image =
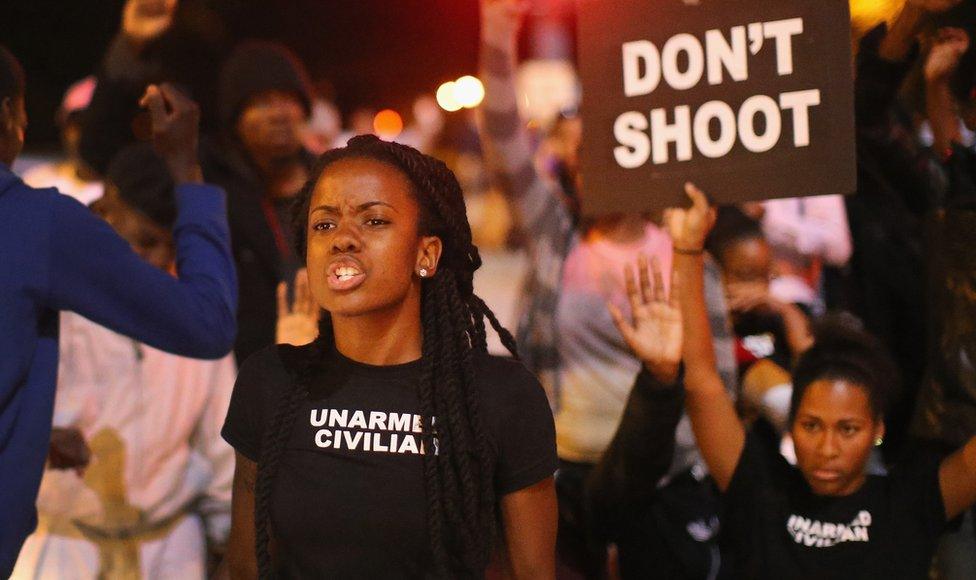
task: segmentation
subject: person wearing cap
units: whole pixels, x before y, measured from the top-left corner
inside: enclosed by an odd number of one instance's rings
[[[35,500],[49,446],[58,361],[59,312],[66,309],[157,348],[185,356],[221,358],[230,350],[236,330],[237,285],[230,248],[223,191],[203,184],[196,153],[199,112],[195,104],[169,85],[149,86],[142,101],[151,113],[154,143],[176,184],[177,216],[174,237],[177,249],[178,279],[143,261],[105,222],[96,218],[85,206],[53,189],[33,189],[9,170],[23,146],[26,127],[24,72],[14,56],[0,46],[0,265],[0,429],[0,578],[9,576],[22,543],[37,525]]]
[[[303,147],[303,131],[311,106],[310,91],[303,66],[291,52],[281,45],[262,41],[247,41],[236,47],[224,64],[218,84],[218,105],[222,132],[201,148],[201,164],[207,181],[221,186],[228,192],[228,216],[239,280],[238,338],[234,349],[238,363],[260,348],[274,343],[277,305],[276,289],[280,281],[292,281],[301,264],[292,247],[291,202],[308,178],[314,159]]]
[[[66,91],[56,116],[56,123],[60,129],[63,152],[63,158],[59,160],[35,165],[23,173],[22,178],[31,187],[53,187],[87,205],[101,197],[103,192],[103,184],[96,172],[81,158],[78,149],[81,132],[81,117],[91,101],[97,82],[95,76],[89,76],[72,84]]]
[[[219,437],[237,372],[231,354],[214,361],[192,359],[159,351],[70,312],[61,315],[58,381],[50,454],[38,497],[39,527],[24,543],[12,579],[76,577],[202,578],[206,576],[208,545],[219,554],[229,534],[231,489],[234,467],[234,450]],[[91,206],[146,261],[164,271],[173,271],[175,253],[172,230],[177,214],[172,181],[165,164],[147,143],[137,143],[124,148],[110,163],[106,177],[106,194]]]

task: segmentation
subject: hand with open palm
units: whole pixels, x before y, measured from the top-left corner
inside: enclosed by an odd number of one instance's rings
[[[318,335],[318,327],[320,308],[313,298],[310,290],[307,271],[303,268],[296,273],[294,284],[294,299],[289,306],[287,295],[288,286],[286,282],[282,282],[278,285],[277,294],[278,313],[276,331],[276,343],[299,346],[311,343]]]
[[[630,266],[625,269],[626,289],[631,308],[631,320],[627,320],[617,306],[608,304],[613,320],[630,348],[660,383],[672,384],[677,378],[682,355],[682,317],[678,300],[679,287],[677,275],[672,272],[670,297],[667,296],[658,262],[655,258],[649,266],[647,258],[642,255],[638,261],[638,273],[637,280]]]

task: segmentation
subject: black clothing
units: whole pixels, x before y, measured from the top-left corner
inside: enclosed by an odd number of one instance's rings
[[[686,472],[659,486],[671,465],[675,446],[674,433],[682,415],[684,394],[681,384],[661,385],[643,368],[636,379],[615,436],[597,464],[593,465],[561,461],[557,479],[560,515],[559,556],[562,563],[589,578],[603,577],[607,543],[617,544],[621,576],[626,579],[683,579],[716,578],[720,561],[716,539],[718,527],[717,496],[710,481],[701,481],[690,472]]]
[[[220,120],[226,130],[232,129],[242,109],[249,99],[263,92],[280,91],[295,95],[300,100],[307,116],[311,110],[311,90],[302,64],[293,53],[284,46],[273,42],[252,40],[243,43],[235,48],[225,62],[220,75],[218,94],[218,107]]]
[[[928,285],[929,308],[933,315],[927,345],[929,366],[919,398],[915,428],[917,434],[927,439],[936,440],[955,448],[964,444],[976,433],[976,153],[956,145],[945,165],[948,187],[945,196],[928,216],[926,227],[926,249],[928,264]]]
[[[309,578],[422,578],[429,563],[424,476],[417,387],[422,362],[380,367],[353,362],[333,349],[313,383],[311,399],[296,412],[294,429],[282,456],[271,502],[271,525],[277,548],[277,564],[281,577]],[[481,413],[493,450],[495,490],[499,498],[550,477],[556,469],[554,422],[542,387],[520,363],[486,355],[476,355],[476,386],[481,396]],[[307,348],[271,347],[254,354],[241,368],[222,435],[235,449],[252,460],[259,461],[262,435],[280,396],[292,385],[290,354],[300,353]]]
[[[201,163],[205,181],[222,187],[228,193],[228,221],[230,225],[232,245],[239,283],[238,333],[234,349],[236,359],[239,365],[249,356],[264,347],[274,344],[277,312],[276,289],[279,282],[286,281],[291,285],[300,261],[290,240],[292,223],[281,219],[282,212],[276,211],[275,202],[267,198],[267,189],[261,177],[242,151],[232,143],[206,141],[201,144]],[[300,158],[310,171],[314,160],[312,155],[303,151]],[[279,206],[287,203],[279,200]]]
[[[855,313],[864,321],[866,328],[883,342],[898,363],[904,390],[894,394],[886,418],[888,429],[885,451],[895,457],[903,445],[918,388],[925,369],[925,352],[919,341],[926,333],[923,234],[924,211],[934,195],[929,153],[918,145],[909,119],[896,103],[897,92],[912,66],[913,58],[900,62],[889,62],[880,57],[878,49],[886,30],[883,24],[864,37],[858,53],[855,92],[858,179],[857,194],[845,198],[852,238],[851,278]]]
[[[729,543],[737,578],[762,579],[854,578],[863,579],[926,579],[938,538],[946,523],[938,477],[940,455],[932,453],[922,454],[897,466],[886,476],[869,475],[863,486],[852,495],[841,497],[822,497],[814,494],[800,472],[754,435],[750,433],[723,501],[723,539]]]

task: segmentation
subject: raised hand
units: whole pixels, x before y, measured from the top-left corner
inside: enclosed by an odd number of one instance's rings
[[[310,343],[318,336],[318,325],[320,308],[311,295],[308,278],[307,269],[301,269],[296,274],[294,282],[294,302],[289,306],[287,296],[288,284],[282,281],[277,288],[277,300],[278,310],[276,332],[276,344],[289,344],[298,346]]]
[[[654,258],[649,271],[647,258],[641,255],[638,261],[638,281],[630,267],[625,268],[626,289],[632,312],[632,318],[629,322],[614,304],[607,305],[618,329],[630,348],[659,382],[668,384],[676,380],[682,356],[682,318],[678,300],[679,292],[678,277],[672,272],[670,298],[667,297],[659,265]]]
[[[956,70],[962,56],[969,47],[970,39],[965,30],[958,28],[946,27],[940,29],[926,59],[924,70],[925,79],[930,82],[948,80]]]
[[[149,85],[139,102],[140,106],[148,108],[151,117],[153,142],[156,151],[164,159],[176,184],[190,182],[202,182],[202,175],[197,156],[200,111],[196,103],[171,85],[164,83],[159,85]]]
[[[710,206],[705,194],[693,184],[689,182],[685,184],[685,191],[693,203],[689,209],[677,208],[672,208],[665,211],[664,220],[666,228],[671,237],[676,253],[699,253],[703,251],[706,236],[714,224],[716,217],[715,211]]]
[[[498,42],[514,42],[517,38],[525,15],[528,11],[530,5],[527,0],[481,0],[481,20],[482,34],[488,40]]]
[[[141,47],[152,40],[159,37],[172,25],[174,13],[178,4],[177,0],[127,0],[123,9],[122,26],[122,33],[135,47]]]

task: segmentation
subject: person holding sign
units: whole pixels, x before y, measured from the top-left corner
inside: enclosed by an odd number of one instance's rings
[[[682,281],[681,302],[685,370],[686,408],[707,464],[724,497],[723,533],[733,545],[735,577],[780,579],[822,577],[878,578],[926,578],[937,540],[946,523],[976,503],[976,435],[972,434],[963,448],[942,460],[929,452],[903,461],[886,476],[867,475],[866,463],[872,449],[885,435],[884,413],[886,398],[897,382],[894,366],[877,341],[864,332],[839,325],[824,325],[816,334],[816,343],[800,357],[794,371],[789,427],[796,448],[797,468],[744,429],[716,371],[703,290],[703,259],[699,253],[710,226],[710,209],[703,192],[690,185],[686,186],[693,208],[671,210],[666,219],[676,246],[690,251],[676,255],[675,271]],[[635,351],[645,346],[638,333],[624,333]],[[640,300],[631,287],[631,300]]]
[[[588,519],[583,482],[612,440],[641,364],[617,333],[605,303],[611,302],[628,311],[622,270],[642,253],[659,261],[663,270],[670,268],[672,253],[670,238],[642,213],[617,213],[578,227],[565,187],[540,175],[533,166],[533,150],[518,114],[514,84],[517,38],[525,6],[514,0],[485,0],[482,5],[481,77],[487,86],[482,108],[482,138],[492,179],[509,197],[527,238],[532,267],[519,327],[520,353],[529,368],[539,376],[556,410],[557,443],[561,464],[557,485],[561,503],[560,556],[564,562],[591,575],[600,573],[607,541],[620,541],[611,537],[592,539],[592,524]],[[673,564],[676,575],[706,576],[712,561],[715,512],[700,514],[697,508],[711,504],[710,493],[687,420],[677,429],[675,449],[666,478],[674,497],[695,497],[694,510],[675,503],[669,513],[679,515],[665,525],[641,525],[634,528],[644,536],[643,549],[620,556],[626,566],[630,558],[656,563],[660,571]],[[735,383],[736,369],[717,269],[710,270],[709,314],[714,323],[715,346],[730,390]],[[687,544],[689,558],[679,559],[668,546],[671,541]],[[665,384],[675,381],[670,372],[659,372],[655,378]],[[686,530],[694,523],[702,532],[693,536]],[[578,181],[575,175],[563,182]]]

